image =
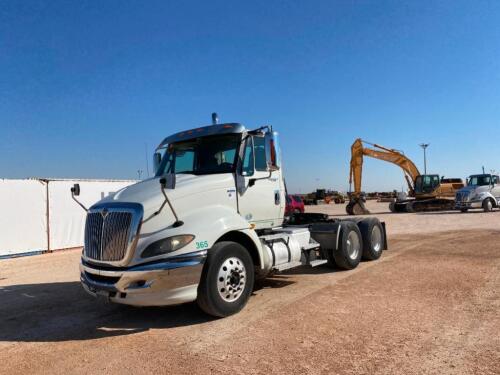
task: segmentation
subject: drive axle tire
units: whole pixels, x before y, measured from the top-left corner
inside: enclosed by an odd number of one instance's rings
[[[381,255],[383,250],[385,241],[383,228],[380,222],[377,218],[367,218],[361,221],[360,221],[358,225],[361,233],[363,244],[362,258],[366,260],[374,260],[379,259]]]
[[[488,198],[483,201],[482,205],[484,212],[491,212],[493,208],[493,203],[491,199],[489,198]]]
[[[246,304],[253,290],[254,282],[254,267],[252,259],[247,250],[239,244],[234,242],[224,241],[215,244],[209,251],[203,270],[198,288],[197,302],[200,308],[205,312],[210,315],[218,317],[225,317],[239,312]]]
[[[340,233],[339,235],[338,248],[332,251],[333,259],[338,267],[348,270],[356,268],[361,259],[363,251],[363,240],[358,226],[353,221],[342,221],[339,227]]]

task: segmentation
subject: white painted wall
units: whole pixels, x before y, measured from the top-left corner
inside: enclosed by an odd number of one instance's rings
[[[47,250],[47,228],[50,233],[50,250],[82,246],[84,237],[85,211],[71,198],[70,189],[74,183],[80,183],[81,193],[78,199],[87,207],[104,197],[136,182],[132,180],[48,180],[48,198],[46,182],[37,179],[21,180],[5,180],[0,180],[0,256]],[[49,201],[49,226],[47,226],[47,197]]]

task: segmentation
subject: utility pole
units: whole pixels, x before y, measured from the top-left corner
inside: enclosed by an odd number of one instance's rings
[[[421,145],[420,143],[420,148],[421,146],[424,152],[424,175],[428,174],[427,173],[426,164],[426,151],[427,147],[431,144],[429,143],[422,143]]]
[[[485,174],[485,169],[483,165],[482,168],[482,173]]]

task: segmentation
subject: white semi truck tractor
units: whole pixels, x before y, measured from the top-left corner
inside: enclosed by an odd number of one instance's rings
[[[155,176],[127,187],[99,201],[87,210],[84,247],[80,263],[81,283],[85,290],[95,296],[100,296],[111,302],[139,306],[161,306],[196,301],[202,310],[213,316],[224,317],[240,311],[246,304],[253,290],[254,280],[295,267],[326,265],[342,269],[354,269],[362,259],[376,260],[387,247],[385,225],[375,217],[339,220],[320,214],[296,214],[285,222],[285,185],[281,165],[278,135],[269,125],[251,131],[238,123],[219,124],[214,113],[211,125],[180,132],[164,139],[155,152]],[[71,190],[74,200],[81,192],[76,184]]]

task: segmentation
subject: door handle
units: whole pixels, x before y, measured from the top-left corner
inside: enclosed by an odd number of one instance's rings
[[[274,195],[275,205],[279,205],[280,203],[280,191],[278,190],[274,192]]]

